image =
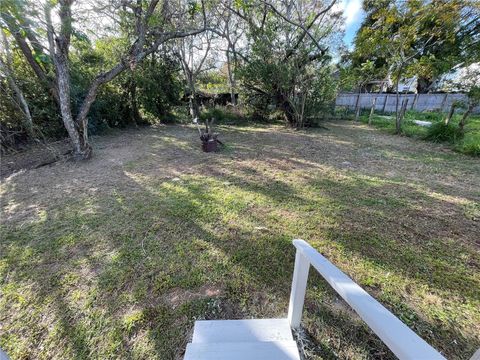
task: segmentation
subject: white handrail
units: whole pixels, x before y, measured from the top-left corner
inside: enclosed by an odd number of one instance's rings
[[[444,357],[377,301],[346,275],[319,253],[304,240],[297,239],[292,242],[297,249],[288,316],[289,321],[292,328],[297,328],[300,324],[310,264],[314,267],[333,288],[356,312],[390,349],[400,359],[422,360],[445,359]]]

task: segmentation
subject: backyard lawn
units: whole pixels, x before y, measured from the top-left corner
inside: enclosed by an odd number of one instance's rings
[[[63,162],[17,173],[2,180],[0,263],[0,346],[14,359],[181,359],[196,319],[286,317],[294,259],[293,238],[305,239],[449,359],[468,359],[480,345],[480,159],[454,152],[446,146],[389,134],[358,123],[339,121],[325,124],[326,129],[295,131],[279,126],[221,126],[218,130],[226,148],[216,154],[201,152],[196,128],[188,126],[160,126],[147,129],[120,131],[93,140],[95,158],[83,163]],[[395,358],[313,270],[309,280],[301,341],[309,359],[386,359]]]

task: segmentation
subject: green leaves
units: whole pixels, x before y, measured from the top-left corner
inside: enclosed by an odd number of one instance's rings
[[[351,55],[352,66],[358,67],[367,60],[374,61],[377,68],[399,68],[400,64],[407,73],[421,77],[430,82],[449,70],[457,64],[466,60],[465,56],[475,56],[475,50],[467,54],[463,49],[468,48],[472,38],[480,36],[478,30],[462,32],[477,14],[470,6],[468,1],[464,0],[441,1],[414,0],[405,2],[389,1],[382,5],[374,1],[367,1],[364,6],[367,12],[367,16],[355,39],[355,49]],[[479,55],[477,49],[476,54],[477,60]]]
[[[194,1],[189,1],[188,4],[188,13],[190,17],[191,20],[193,20],[196,14],[200,11],[201,7],[201,6],[198,2]]]
[[[81,42],[84,42],[89,44],[91,43],[89,37],[83,32],[79,30],[73,29],[72,32],[72,36],[77,40]]]
[[[34,53],[34,58],[37,63],[50,64],[51,62],[51,58],[45,54],[41,53],[40,54],[36,53]]]

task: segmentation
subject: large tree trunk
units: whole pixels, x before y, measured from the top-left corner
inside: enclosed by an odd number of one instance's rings
[[[61,23],[61,27],[60,31],[56,36],[53,27],[51,19],[51,9],[49,5],[45,6],[45,11],[47,23],[47,32],[49,44],[49,50],[54,62],[56,82],[56,87],[58,91],[58,98],[62,120],[67,131],[73,146],[73,156],[75,160],[81,160],[90,158],[92,154],[92,149],[88,143],[88,137],[86,116],[80,121],[75,122],[71,110],[71,94],[70,75],[68,65],[68,60],[70,40],[72,29],[72,21],[71,8],[72,0],[60,0],[60,8],[59,15]]]
[[[60,54],[55,61],[57,84],[59,94],[60,108],[63,123],[68,133],[73,146],[73,155],[75,160],[81,160],[90,158],[92,154],[92,150],[88,142],[88,135],[85,121],[77,125],[74,120],[72,115],[70,101],[70,78],[66,60],[67,59]]]
[[[285,120],[288,125],[292,127],[297,127],[297,117],[295,111],[295,110],[292,106],[287,96],[282,93],[278,93],[277,96],[277,100],[278,106],[283,113],[284,115]]]

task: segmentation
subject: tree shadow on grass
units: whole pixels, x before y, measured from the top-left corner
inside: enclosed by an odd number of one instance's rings
[[[294,254],[290,239],[301,236],[342,264],[355,257],[372,263],[380,269],[435,289],[444,290],[475,300],[478,281],[470,274],[478,262],[469,263],[467,274],[459,265],[471,250],[470,245],[427,243],[435,237],[427,229],[414,227],[410,221],[393,222],[389,212],[400,210],[398,219],[424,219],[427,213],[410,200],[425,196],[411,187],[405,196],[393,197],[391,186],[398,190],[404,189],[403,185],[363,181],[348,173],[343,175],[354,180],[340,183],[317,170],[324,166],[336,167],[338,163],[290,149],[283,151],[269,139],[269,133],[261,133],[254,141],[267,144],[259,149],[243,141],[239,153],[240,161],[229,163],[230,155],[190,154],[190,148],[170,142],[152,149],[146,170],[121,166],[114,168],[120,175],[121,187],[103,187],[101,192],[76,195],[66,193],[63,205],[47,208],[43,219],[33,223],[9,227],[2,244],[8,276],[7,282],[21,288],[32,283],[35,294],[22,312],[28,320],[25,325],[41,334],[40,315],[53,316],[51,321],[59,330],[52,340],[44,335],[30,335],[32,351],[36,351],[33,341],[43,343],[55,357],[97,358],[120,357],[169,359],[181,356],[194,320],[202,317],[217,318],[241,316],[270,317],[285,316],[290,288]],[[467,354],[478,340],[464,337],[458,329],[426,320],[400,296],[381,299],[398,315],[416,314],[410,325],[424,336],[434,329],[439,335],[431,336],[432,343],[455,357]],[[347,320],[339,320],[334,313],[322,320],[327,332],[315,335],[323,346],[322,357],[340,352],[342,345],[325,342],[336,331],[354,343],[354,350],[373,358],[386,358],[376,350],[379,339],[367,332],[357,338],[357,332]],[[174,290],[197,290],[205,284],[216,285],[222,295],[184,300],[175,308],[165,301],[165,296]],[[157,178],[151,167],[161,157],[189,157],[187,162],[165,171],[165,178]],[[290,167],[297,167],[304,182],[296,184],[263,170],[269,166],[287,173]],[[317,328],[318,313],[304,315],[312,332]],[[309,292],[331,298],[335,296],[324,286]],[[192,174],[174,181],[170,174],[186,169]],[[297,141],[302,135],[281,134],[282,139],[290,143]],[[9,293],[7,300],[17,304],[20,290]],[[383,231],[385,222],[400,237],[392,237]],[[442,223],[434,217],[429,219],[443,228],[454,226],[449,222]],[[11,333],[21,333],[26,327],[16,322]],[[382,297],[383,283],[370,290]],[[315,306],[326,306],[319,311],[328,315],[328,302],[320,302]],[[440,208],[444,201],[429,199],[430,203]],[[448,346],[451,339],[460,339],[458,347]],[[307,145],[320,146],[320,140],[310,139]],[[34,315],[27,316],[35,306],[42,310]],[[320,278],[312,276],[314,283],[321,284]],[[225,303],[234,309],[226,313]],[[438,239],[446,239],[445,234],[439,233]],[[254,158],[256,163],[245,163]]]

